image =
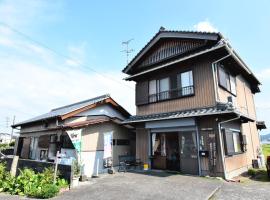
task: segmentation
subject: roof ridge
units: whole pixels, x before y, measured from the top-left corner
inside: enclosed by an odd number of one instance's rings
[[[168,30],[164,29],[166,30],[161,30],[158,32],[172,32],[187,33],[195,33],[210,34],[218,34],[221,32],[216,31],[218,32],[214,31],[202,31],[188,30]]]
[[[66,108],[79,104],[85,103],[89,101],[92,101],[97,100],[103,98],[109,98],[110,96],[110,94],[105,94],[103,95],[89,99],[78,102],[71,104],[59,107],[53,109],[52,108],[50,112],[56,111],[61,109]]]
[[[160,29],[154,35],[140,50],[129,62],[122,71],[122,72],[127,73],[125,72],[130,66],[139,56],[151,43],[154,39],[158,37],[158,35],[162,34],[163,33],[174,33],[191,34],[200,34],[213,35],[217,35],[221,38],[223,38],[222,34],[219,32],[210,32],[194,31],[174,30],[167,30],[163,27],[160,27]]]

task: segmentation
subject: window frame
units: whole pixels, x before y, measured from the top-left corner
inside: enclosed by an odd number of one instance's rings
[[[237,96],[237,85],[236,76],[234,76],[230,73],[229,72],[227,69],[225,69],[224,65],[219,64],[218,63],[217,68],[218,83],[219,87],[220,87],[231,94],[235,96]],[[220,70],[222,70],[225,74],[228,79],[225,80],[226,84],[226,85],[225,87],[221,81]],[[235,91],[232,91],[232,79],[234,79]],[[227,85],[228,84],[230,85]]]
[[[194,73],[192,69],[182,71],[174,74],[174,78],[172,78],[172,74],[168,76],[156,78],[157,79],[149,79],[148,82],[148,104],[160,102],[170,100],[177,99],[194,96],[195,95],[194,78]],[[179,89],[182,89],[181,75],[188,72],[189,72],[189,82],[191,82],[192,83],[188,86],[185,87],[193,87],[187,91],[189,91],[190,92],[185,91],[185,92]],[[165,98],[161,98],[160,91],[160,84],[162,79],[168,79],[168,94]],[[176,81],[176,87],[172,85],[175,85],[171,82],[174,80]],[[155,94],[149,91],[153,91],[155,90],[156,92]],[[155,84],[155,89],[152,89],[153,84],[154,86]],[[192,82],[191,80],[192,77]],[[162,91],[165,92],[167,91]]]
[[[179,73],[177,73],[177,89],[181,89],[181,96],[180,94],[178,98],[185,97],[187,97],[195,95],[194,86],[194,79],[193,70],[191,69],[189,70],[183,71]],[[192,84],[188,86],[182,87],[182,74],[186,73],[190,72],[191,72],[192,78]],[[192,85],[192,92],[188,94],[184,94],[183,90],[182,89],[187,87],[191,87]],[[189,83],[190,81],[190,73],[189,75]]]
[[[243,141],[243,135],[241,131],[236,129],[222,128],[223,140],[223,146],[226,158],[227,157],[228,157],[245,153],[246,151],[244,146],[245,146],[244,142]],[[236,149],[234,137],[237,133],[238,134],[239,140],[239,149],[237,152]],[[230,145],[231,146],[233,146],[233,153],[232,151],[228,151],[228,139],[232,139]],[[229,138],[230,135],[228,134],[231,134],[231,138]]]

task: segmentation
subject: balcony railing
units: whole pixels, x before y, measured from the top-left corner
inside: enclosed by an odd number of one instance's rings
[[[158,93],[149,95],[149,103],[152,103],[166,100],[178,98],[186,96],[189,96],[194,95],[194,86],[187,86],[189,87],[177,88],[166,91],[165,91]]]

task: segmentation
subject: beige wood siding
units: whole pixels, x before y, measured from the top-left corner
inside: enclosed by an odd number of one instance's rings
[[[139,159],[144,163],[148,163],[149,159],[148,153],[149,143],[149,133],[147,129],[137,129],[136,132],[136,158]]]
[[[254,101],[254,95],[251,91],[251,89],[249,84],[241,75],[236,77],[236,89],[237,93],[235,99],[236,100],[235,105],[238,110],[242,113],[251,117],[252,118],[256,119],[256,113]],[[224,102],[224,103],[228,102],[228,98],[229,96],[233,96],[231,93],[220,87],[218,87],[218,95],[219,101]]]
[[[247,152],[237,155],[225,158],[225,162],[226,172],[229,173],[236,171],[244,167],[248,168],[248,167],[252,165],[252,159],[256,159],[257,155],[257,151],[260,146],[259,135],[258,131],[256,127],[256,122],[249,122],[241,125],[241,131],[243,135],[246,135],[247,141]],[[256,113],[254,101],[254,95],[251,91],[251,88],[248,82],[240,75],[236,77],[236,88],[237,94],[235,98],[236,102],[235,106],[241,113],[246,115],[256,120]],[[227,97],[233,95],[220,87],[218,87],[218,97],[221,102],[227,102]]]
[[[209,160],[210,159],[201,157],[200,161],[201,165],[202,174],[205,175],[209,175],[222,176],[223,174],[223,168],[221,156],[221,149],[219,135],[218,129],[218,125],[215,117],[202,117],[198,119],[199,137],[200,140],[201,138],[201,136],[204,135],[211,134],[211,133],[215,134],[216,140],[216,148],[217,146],[216,153],[217,153],[216,158],[216,166],[214,171],[212,172],[209,171]],[[204,141],[205,144],[208,144],[208,141]]]
[[[251,166],[252,164],[252,159],[256,159],[257,157],[257,150],[260,146],[259,139],[258,130],[257,132],[256,124],[252,122],[248,122],[250,123],[245,123],[241,124],[241,133],[246,136],[247,141],[247,145],[246,147],[247,151],[243,153],[237,155],[231,156],[226,156],[225,159],[225,167],[227,174],[245,167],[247,168]]]
[[[173,73],[177,74],[181,72],[189,70],[193,70],[193,76],[195,92],[195,95],[190,97],[185,97],[177,99],[154,103],[149,104],[145,105],[137,106],[137,115],[146,115],[156,113],[169,112],[188,109],[213,106],[215,105],[214,85],[211,65],[211,62],[208,60],[201,61],[194,64],[179,64],[179,67]],[[149,95],[147,94],[139,93],[135,95]],[[164,73],[164,77],[166,76]],[[156,77],[152,77],[153,79]],[[169,71],[168,74],[169,77]]]

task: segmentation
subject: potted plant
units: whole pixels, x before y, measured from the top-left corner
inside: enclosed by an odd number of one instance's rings
[[[72,179],[71,187],[77,187],[79,185],[80,171],[80,166],[77,160],[74,160],[72,163],[72,173],[73,171],[72,176],[73,174]]]

